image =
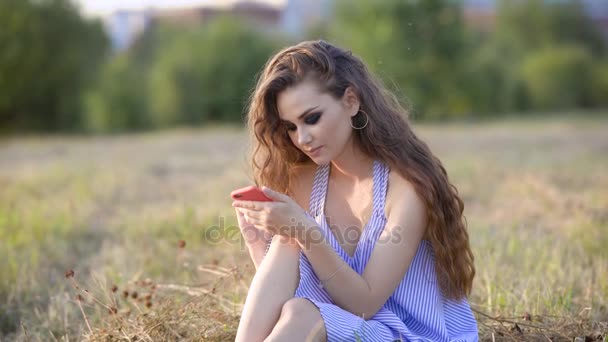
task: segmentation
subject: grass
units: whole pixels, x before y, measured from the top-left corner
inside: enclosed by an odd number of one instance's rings
[[[246,251],[235,240],[236,224],[228,194],[234,188],[248,184],[245,150],[247,141],[243,130],[227,127],[208,129],[183,129],[164,132],[106,137],[12,137],[0,142],[0,340],[193,340],[220,341],[233,339],[253,268]],[[510,118],[497,121],[415,125],[415,129],[441,159],[464,201],[471,241],[476,258],[477,274],[470,302],[476,312],[482,340],[571,340],[576,337],[608,341],[608,155],[608,117],[603,112],[590,115],[576,113],[550,118]],[[233,242],[209,240],[216,233]],[[67,269],[75,270],[74,277],[64,277]]]

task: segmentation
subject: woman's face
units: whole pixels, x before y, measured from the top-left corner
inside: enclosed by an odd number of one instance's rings
[[[331,95],[319,92],[317,85],[311,81],[304,81],[294,86],[286,89],[277,96],[277,105],[282,123],[286,126],[291,142],[306,154],[318,165],[326,164],[341,154],[344,149],[352,143],[352,128],[350,122],[352,116],[356,115],[359,108],[359,102],[352,89],[348,88],[341,100],[334,99]]]

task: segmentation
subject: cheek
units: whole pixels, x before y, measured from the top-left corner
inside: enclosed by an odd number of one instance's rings
[[[333,136],[336,134],[341,135],[344,131],[345,127],[345,122],[341,114],[337,113],[332,113],[322,118],[322,122],[321,124],[324,134],[331,134],[328,136]]]
[[[288,134],[288,138],[292,145],[292,146],[298,150],[302,151],[300,147],[299,148],[298,135],[297,129],[296,131],[291,131],[286,134]]]
[[[342,118],[336,117],[332,120],[327,122],[324,128],[324,141],[328,149],[327,151],[331,154],[338,153],[343,150],[345,145],[346,145],[352,134],[352,129],[348,121],[346,121]]]
[[[336,141],[341,143],[348,139],[352,132],[352,129],[348,121],[341,118],[337,118],[332,122],[332,126],[330,129],[332,135],[336,137]]]
[[[297,141],[297,134],[294,130],[294,132],[288,132],[288,136],[291,142],[294,146],[298,146]]]

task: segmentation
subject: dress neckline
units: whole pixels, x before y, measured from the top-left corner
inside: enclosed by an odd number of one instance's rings
[[[319,213],[322,223],[325,227],[325,232],[334,248],[346,259],[350,261],[355,260],[360,250],[362,245],[368,238],[369,231],[371,230],[370,223],[375,221],[377,216],[380,212],[377,207],[384,208],[383,203],[378,206],[376,196],[372,196],[372,212],[370,216],[364,224],[358,241],[352,256],[346,252],[331,229],[325,213],[325,206],[329,183],[329,178],[331,170],[331,163],[324,166],[328,168],[325,174],[325,178],[322,183],[324,187],[321,198],[320,197],[321,202],[319,205]],[[380,185],[379,176],[382,165],[378,160],[373,160],[372,190],[374,194]]]

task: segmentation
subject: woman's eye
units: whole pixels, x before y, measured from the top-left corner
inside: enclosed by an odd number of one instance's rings
[[[310,115],[304,119],[304,122],[309,125],[313,125],[317,123],[320,118],[322,113],[316,113],[311,115]],[[297,126],[291,123],[285,123],[287,131],[295,131],[297,128]]]
[[[314,114],[309,116],[305,119],[305,123],[308,124],[314,124],[318,121],[321,116],[321,113],[316,113]]]

